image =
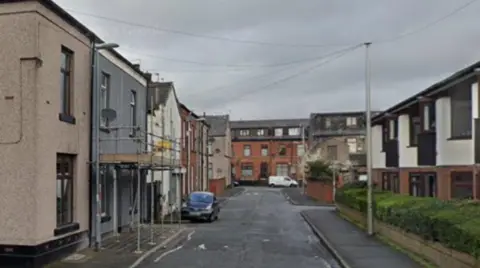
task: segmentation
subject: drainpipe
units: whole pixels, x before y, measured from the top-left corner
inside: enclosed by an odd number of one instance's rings
[[[92,140],[93,142],[93,125],[92,123],[94,119],[93,115],[94,87],[94,67],[95,55],[94,50],[95,42],[93,39],[91,42],[91,69],[90,90],[91,94],[90,95],[90,103],[89,107],[91,123],[90,127],[89,136],[89,140],[90,152],[89,159],[92,164],[92,161],[94,156],[94,152],[92,149],[93,145]],[[94,187],[93,180],[93,167],[90,163],[89,168],[89,215],[89,246],[92,247],[93,235],[93,215],[94,211],[93,204],[93,185]]]

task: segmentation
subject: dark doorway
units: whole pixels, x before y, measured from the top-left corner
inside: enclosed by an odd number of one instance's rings
[[[260,178],[268,178],[269,174],[268,173],[268,163],[266,162],[262,162],[260,165]]]
[[[437,182],[436,173],[428,172],[422,172],[420,173],[409,173],[409,193],[411,196],[424,197],[437,197]]]

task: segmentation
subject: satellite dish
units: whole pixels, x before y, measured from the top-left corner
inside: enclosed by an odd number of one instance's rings
[[[113,109],[109,108],[106,108],[101,110],[101,114],[102,118],[103,118],[111,122],[115,120],[117,116],[117,112]]]

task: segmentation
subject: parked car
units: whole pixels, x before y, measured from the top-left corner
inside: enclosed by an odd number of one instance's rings
[[[233,182],[233,186],[236,187],[240,185],[239,182],[240,181],[234,180]]]
[[[192,221],[197,221],[201,220],[210,222],[217,221],[220,210],[219,203],[217,199],[213,193],[209,192],[193,192],[188,195],[188,197],[183,201],[181,213],[183,218]]]

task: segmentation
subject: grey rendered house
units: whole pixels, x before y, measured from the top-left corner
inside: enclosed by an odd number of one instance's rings
[[[116,112],[116,119],[109,121],[100,113],[100,156],[101,162],[100,173],[101,225],[101,233],[120,232],[127,227],[137,222],[137,213],[141,213],[142,220],[146,217],[145,178],[146,171],[141,169],[138,174],[137,169],[140,165],[137,156],[145,156],[147,145],[147,89],[150,76],[141,72],[139,66],[131,63],[118,53],[113,50],[100,50],[98,54],[97,67],[97,84],[93,91],[100,90],[100,110],[111,109]],[[97,207],[96,202],[92,199],[91,214],[91,238],[95,241],[96,229],[96,219]],[[92,182],[92,198],[95,198],[96,185]],[[140,212],[136,207],[137,197],[140,193]],[[92,142],[92,153],[96,152],[95,142]],[[91,113],[96,116],[96,108]],[[141,187],[139,192],[138,187],[139,179]],[[95,182],[95,174],[94,172],[92,181]],[[95,95],[92,102],[95,103]]]
[[[210,126],[209,135],[209,144],[208,146],[210,155],[209,160],[209,179],[216,179],[225,178],[227,186],[231,184],[232,171],[231,162],[232,153],[231,136],[229,115],[207,115],[205,118]]]

